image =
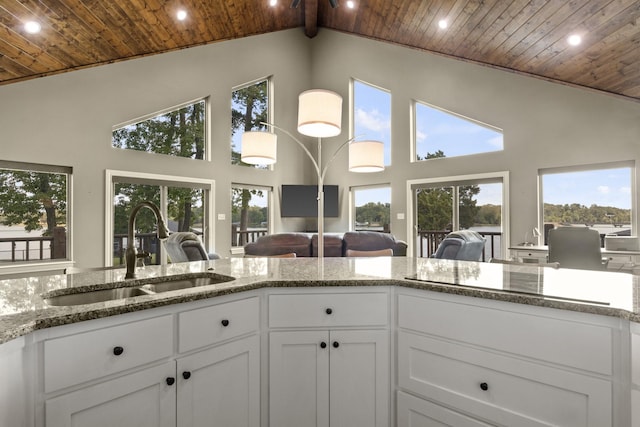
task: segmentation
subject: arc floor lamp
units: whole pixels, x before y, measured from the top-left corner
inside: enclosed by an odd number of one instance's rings
[[[317,138],[317,161],[307,147],[297,138],[289,132],[271,123],[261,123],[287,135],[302,148],[312,162],[317,173],[318,187],[318,258],[324,258],[324,200],[323,183],[328,168],[341,150],[345,147],[349,146],[349,171],[366,173],[371,172],[378,172],[384,170],[384,147],[381,141],[357,141],[353,138],[346,141],[339,146],[326,163],[322,165],[322,138],[338,136],[341,132],[342,98],[339,94],[331,91],[319,89],[304,91],[299,96],[297,129],[300,134]],[[242,136],[242,147],[241,160],[246,163],[267,165],[276,163],[277,157],[277,135],[271,131],[247,131]]]

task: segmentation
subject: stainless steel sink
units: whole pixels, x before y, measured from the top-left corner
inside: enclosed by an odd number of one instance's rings
[[[234,280],[232,277],[224,276],[216,276],[214,277],[203,277],[184,279],[165,281],[157,283],[143,285],[140,288],[151,293],[159,293],[190,288],[226,282]]]
[[[235,280],[233,277],[216,274],[206,273],[208,274],[198,277],[175,279],[153,278],[148,280],[148,282],[138,281],[143,283],[137,286],[129,286],[89,291],[84,292],[80,291],[68,294],[49,296],[43,295],[44,301],[51,306],[68,306],[88,304],[109,301],[144,295],[150,295],[172,291],[192,288],[227,282]]]
[[[61,295],[45,298],[45,302],[49,305],[54,306],[65,306],[89,304],[137,296],[150,294],[151,293],[138,287],[124,287],[120,288],[108,289],[92,291]]]

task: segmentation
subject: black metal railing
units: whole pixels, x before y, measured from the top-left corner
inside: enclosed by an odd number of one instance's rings
[[[418,230],[418,237],[419,238],[418,249],[419,257],[429,257],[434,254],[442,241],[452,231],[442,230]],[[493,258],[500,256],[500,238],[503,234],[500,232],[477,231],[487,240],[482,254],[481,261],[487,261]]]

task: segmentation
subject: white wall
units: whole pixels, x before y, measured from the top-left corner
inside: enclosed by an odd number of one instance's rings
[[[343,231],[348,228],[348,188],[353,185],[390,183],[392,187],[392,233],[406,240],[406,220],[396,220],[396,213],[406,213],[406,180],[509,170],[511,178],[511,234],[515,244],[537,221],[537,172],[539,168],[624,160],[640,161],[640,103],[570,87],[323,29],[315,39],[307,39],[300,29],[296,29],[208,45],[19,83],[0,86],[0,159],[74,167],[73,233],[74,257],[80,267],[102,265],[104,257],[104,169],[115,169],[212,179],[216,181],[215,213],[225,213],[226,221],[216,221],[215,250],[228,255],[230,240],[230,183],[269,185],[277,189],[281,183],[316,183],[302,151],[281,139],[278,163],[273,172],[230,165],[230,96],[233,87],[266,76],[274,75],[275,101],[274,121],[286,129],[295,130],[298,92],[315,87],[334,90],[344,95],[343,136],[326,142],[328,150],[348,137],[348,85],[351,77],[386,88],[392,92],[392,165],[380,174],[356,174],[347,172],[347,154],[342,154],[330,168],[326,182],[341,185],[342,218],[326,220],[326,231]],[[111,148],[111,126],[203,96],[211,96],[211,130],[214,159],[210,162],[176,158]],[[409,104],[414,98],[504,129],[505,151],[411,164],[409,157]],[[303,220],[280,219],[276,192],[275,231],[299,231],[305,227]]]
[[[398,46],[322,29],[313,41],[313,82],[315,86],[335,90],[347,98],[349,78],[355,78],[389,90],[392,96],[392,164],[383,173],[359,175],[347,172],[346,157],[329,170],[327,182],[354,185],[390,182],[392,187],[392,215],[391,230],[396,236],[406,239],[406,220],[396,220],[396,213],[406,213],[406,180],[505,171],[510,171],[511,244],[517,244],[537,222],[537,171],[542,168],[627,160],[640,163],[640,103],[604,94],[571,87]],[[504,133],[504,151],[410,163],[410,106],[413,99],[428,103],[502,129]],[[328,225],[328,230],[346,227],[348,222],[344,214],[341,222]],[[640,188],[640,180],[636,177],[636,189]]]

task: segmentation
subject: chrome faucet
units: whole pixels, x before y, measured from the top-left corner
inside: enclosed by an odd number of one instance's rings
[[[138,258],[148,256],[147,253],[138,254],[136,249],[134,232],[135,230],[135,219],[140,209],[146,207],[152,210],[155,216],[157,224],[157,236],[160,241],[168,239],[169,231],[158,207],[153,203],[149,201],[142,201],[132,209],[128,223],[128,231],[127,248],[125,253],[126,265],[126,279],[135,278],[136,274],[135,270]]]

